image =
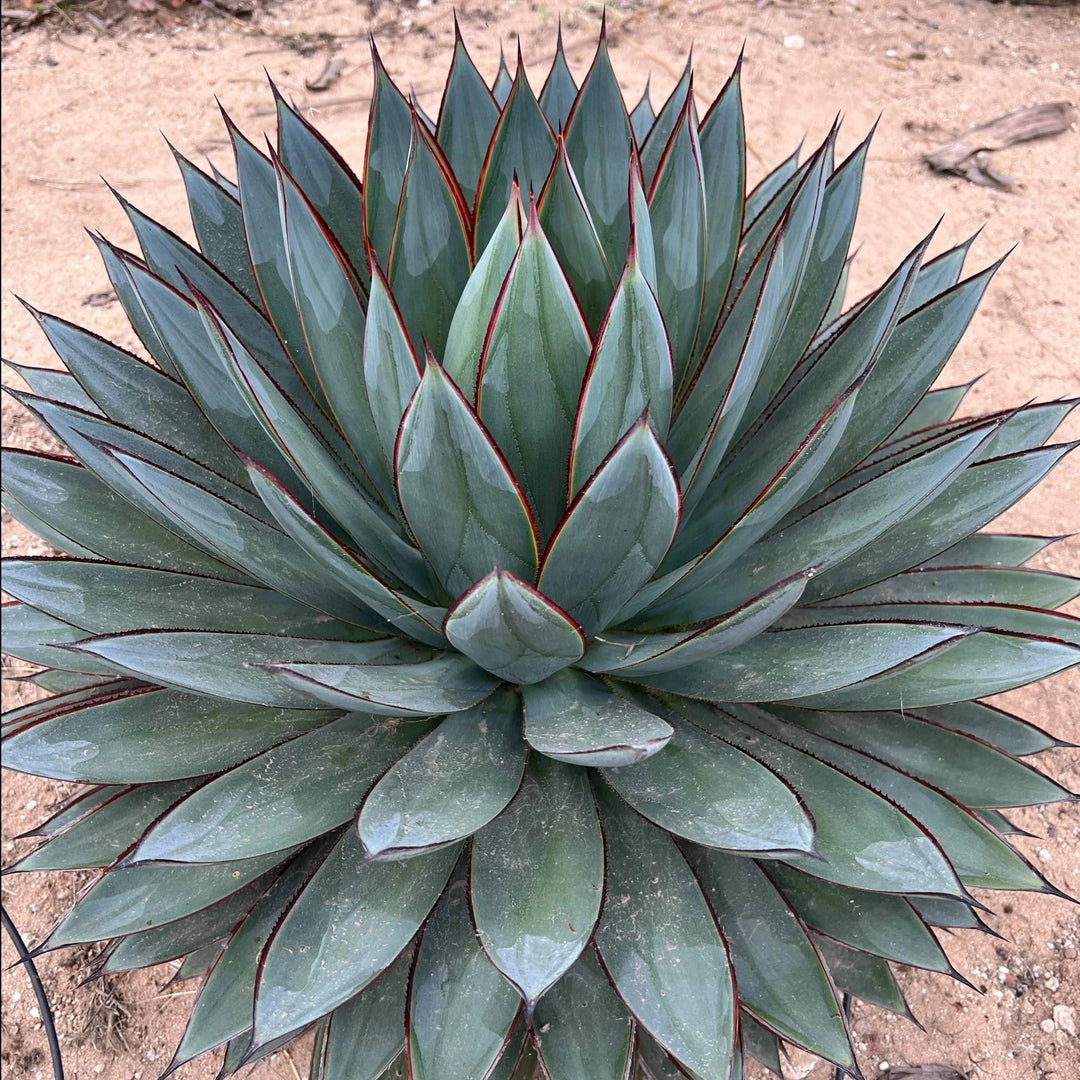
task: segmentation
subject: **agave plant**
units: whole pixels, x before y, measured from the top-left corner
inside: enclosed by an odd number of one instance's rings
[[[362,184],[324,138],[279,95],[277,144],[265,155],[231,125],[236,183],[179,157],[199,251],[125,202],[142,255],[96,240],[113,286],[152,364],[61,319],[32,310],[68,372],[16,367],[33,392],[11,392],[73,455],[6,452],[3,485],[9,511],[65,554],[7,561],[4,648],[43,669],[32,678],[51,695],[6,716],[5,765],[85,786],[36,832],[45,841],[12,870],[102,869],[40,948],[106,940],[96,970],[107,974],[171,960],[202,982],[172,1068],[224,1045],[223,1076],[316,1026],[314,1075],[325,1080],[472,1080],[541,1074],[556,1080],[740,1078],[747,1053],[778,1071],[782,1039],[858,1075],[839,994],[908,1012],[888,961],[956,975],[929,927],[979,927],[971,888],[1053,890],[1009,844],[1002,808],[1070,797],[1021,758],[1054,746],[1053,736],[978,699],[1060,671],[1080,659],[1078,622],[1051,610],[1077,594],[1076,580],[1020,568],[1047,540],[977,532],[1045,475],[1071,447],[1045,444],[1072,402],[953,420],[966,387],[931,390],[996,268],[959,280],[967,244],[925,263],[926,238],[875,292],[845,309],[847,258],[868,144],[834,165],[835,130],[803,164],[794,155],[747,195],[739,69],[699,119],[689,69],[655,116],[647,96],[628,114],[603,36],[579,89],[560,48],[538,99],[520,64],[488,90],[459,37],[436,124],[396,88],[378,56]]]

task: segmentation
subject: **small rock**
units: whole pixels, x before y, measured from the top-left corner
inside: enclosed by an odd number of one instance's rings
[[[1045,980],[1045,986],[1047,990],[1053,993],[1059,989],[1060,984],[1058,979],[1052,975],[1048,975]]]
[[[1056,1005],[1053,1009],[1053,1021],[1056,1028],[1065,1032],[1069,1035],[1076,1037],[1075,1012],[1073,1007],[1065,1005]]]
[[[1038,850],[1038,857],[1040,861],[1045,864],[1050,862],[1052,857],[1050,852],[1044,848]]]
[[[1049,1018],[1042,1021],[1039,1026],[1044,1033],[1052,1035],[1055,1030],[1055,1025],[1054,1020]]]
[[[786,35],[783,41],[784,47],[791,49],[802,49],[805,44],[805,39],[800,35],[796,34]]]

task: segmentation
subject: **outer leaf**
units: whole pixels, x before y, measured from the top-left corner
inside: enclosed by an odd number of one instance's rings
[[[1053,737],[1031,724],[1004,711],[981,702],[972,701],[952,704],[919,710],[919,715],[925,719],[955,731],[966,733],[991,743],[1006,753],[1017,755],[1026,755],[1040,752],[1058,745]]]
[[[359,285],[346,256],[291,176],[279,167],[277,177],[282,219],[288,245],[289,265],[301,324],[319,383],[331,411],[376,492],[392,505],[393,490],[388,458],[380,453],[375,436],[376,427],[360,361],[362,350],[366,359],[366,341],[378,331],[367,327]],[[381,316],[371,301],[368,306],[375,320]]]
[[[303,842],[329,832],[350,819],[370,786],[385,768],[410,749],[431,726],[414,724],[388,725],[370,715],[353,713],[272,749],[217,777],[163,816],[144,837],[132,855],[132,860],[194,863],[246,858]]]
[[[790,786],[747,754],[666,712],[661,712],[676,730],[661,750],[646,762],[625,768],[605,768],[604,777],[634,809],[669,832],[708,846],[737,851],[771,854],[813,852],[813,823]]]
[[[814,939],[833,979],[838,988],[862,1000],[879,1006],[899,1015],[907,1017],[911,1015],[903,995],[886,961],[840,944],[828,938],[816,935]]]
[[[337,715],[331,711],[278,709],[268,712],[267,708],[144,686],[77,703],[18,732],[4,743],[5,766],[62,780],[102,783],[152,783],[220,771],[235,765],[276,744],[305,733],[331,721]]]
[[[539,102],[553,131],[558,132],[564,128],[571,109],[577,96],[577,87],[570,72],[563,47],[561,22],[560,18],[558,27],[556,49],[552,66],[539,96]]]
[[[388,279],[415,351],[421,351],[424,341],[441,356],[453,314],[472,267],[468,211],[450,168],[427,129],[413,113],[412,141],[389,261]]]
[[[528,507],[499,451],[460,392],[435,361],[429,358],[426,372],[402,422],[396,453],[397,489],[409,527],[451,596],[458,596],[498,566],[527,581],[535,575],[538,561],[537,542]]]
[[[289,261],[289,244],[285,236],[279,208],[277,180],[273,163],[242,135],[226,116],[226,122],[235,152],[240,202],[244,224],[244,232],[262,303],[278,336],[309,391],[318,393],[317,379],[305,341],[294,293]]]
[[[172,923],[125,937],[112,950],[99,970],[103,975],[132,970],[173,960],[209,944],[220,944],[248,914],[275,879],[272,872],[255,880],[231,896]]]
[[[166,625],[174,628],[231,632],[274,632],[286,625],[299,636],[344,640],[351,638],[356,629],[276,592],[217,579],[89,560],[85,561],[31,558],[4,562],[4,587],[12,596],[94,634],[122,632]]]
[[[540,681],[581,658],[585,643],[580,627],[543,596],[509,573],[497,569],[465,593],[451,610],[443,627],[444,633],[452,645],[486,670],[507,681],[526,684]]]
[[[232,373],[254,413],[320,502],[339,519],[342,526],[389,572],[414,587],[422,589],[427,585],[427,572],[419,555],[400,534],[396,522],[369,498],[310,426],[295,404],[284,395],[211,309],[203,307],[203,314],[209,328],[214,330],[222,361]]]
[[[77,649],[105,659],[127,671],[147,677],[160,684],[237,701],[294,708],[324,708],[321,702],[310,694],[290,687],[265,669],[269,664],[316,661],[347,663],[363,656],[373,658],[402,652],[397,639],[366,642],[326,641],[270,635],[227,634],[207,632],[148,631],[85,639]]]
[[[736,1005],[728,954],[710,909],[689,867],[670,837],[629,810],[611,794],[599,791],[608,859],[606,901],[595,937],[601,960],[618,993],[641,1025],[682,1065],[705,1076],[726,1076],[734,1050]]]
[[[643,145],[655,120],[655,116],[650,97],[650,85],[648,77],[641,97],[636,105],[630,113],[631,126],[637,146]]]
[[[513,79],[509,73],[505,58],[505,53],[500,45],[500,60],[496,78],[492,87],[492,94],[499,108],[504,110],[513,85]]]
[[[369,855],[394,858],[409,856],[419,850],[466,838],[502,812],[518,789],[525,763],[525,749],[521,739],[520,705],[515,695],[503,690],[472,709],[450,714],[422,740],[391,766],[362,802],[357,823],[361,840]]]
[[[536,755],[530,757],[520,789],[508,808],[475,835],[471,858],[470,897],[480,943],[492,963],[517,987],[530,1006],[572,969],[590,939],[599,914],[604,882],[604,848],[586,772]]]
[[[263,1043],[327,1013],[367,987],[398,956],[421,925],[443,889],[459,854],[456,846],[399,862],[364,862],[359,837],[350,829],[335,847],[276,928],[262,956],[257,989],[254,1042]]]
[[[532,748],[547,756],[570,763],[595,767],[629,765],[639,762],[660,750],[671,737],[671,725],[647,709],[608,692],[600,683],[573,669],[563,669],[540,683],[522,688],[525,710],[525,739]]]
[[[599,332],[589,362],[575,421],[571,458],[569,494],[575,497],[646,408],[653,433],[663,443],[670,423],[672,390],[672,361],[665,328],[656,299],[643,274],[636,243],[631,247],[623,274]]]
[[[88,331],[52,316],[29,309],[67,369],[91,399],[91,403],[76,406],[105,416],[196,460],[235,483],[244,484],[235,455],[221,440],[184,387],[149,365]]]
[[[805,872],[828,881],[876,892],[916,892],[960,897],[965,895],[954,871],[927,830],[891,802],[835,768],[736,720],[735,716],[755,725],[760,710],[730,705],[723,712],[693,703],[678,703],[677,707],[686,718],[752,755],[791,784],[800,793],[815,823],[815,845],[819,858],[793,857],[784,860]]]
[[[578,302],[590,332],[595,332],[612,297],[614,284],[608,262],[576,176],[568,159],[564,142],[560,136],[554,163],[546,180],[538,202],[539,221]]]
[[[611,63],[605,34],[602,30],[593,62],[580,90],[566,124],[566,149],[609,265],[617,267],[622,264],[626,254],[628,238],[627,188],[626,179],[633,139],[629,118]]]
[[[493,97],[476,68],[463,42],[455,13],[455,43],[454,56],[443,94],[436,131],[436,137],[469,205],[474,201],[482,165],[500,113]]]
[[[865,588],[827,602],[829,606],[871,604],[926,603],[939,604],[980,603],[1006,604],[1049,609],[1057,608],[1080,596],[1080,580],[1071,576],[1036,570],[1017,569],[1007,566],[996,568],[966,562],[967,553],[957,551],[953,566],[966,568],[939,568],[933,564],[905,572]],[[1020,537],[1017,547],[1024,553],[1032,542],[1041,539]],[[987,544],[988,554],[999,546]],[[973,548],[970,553],[975,557],[979,554]]]
[[[889,338],[868,378],[845,443],[819,478],[819,486],[823,488],[845,474],[880,442],[882,432],[894,427],[910,412],[942,369],[967,327],[986,288],[998,267],[998,263],[901,318]],[[912,292],[920,281],[917,275],[911,287]]]
[[[1006,807],[1041,804],[1069,798],[1069,792],[1033,768],[993,749],[980,740],[954,732],[909,714],[893,712],[827,713],[798,711],[791,713],[794,721],[830,739],[872,755],[937,787],[969,807]],[[965,761],[966,767],[961,771],[955,767],[956,761]]]
[[[1073,643],[1012,632],[1008,634],[980,631],[959,642],[947,660],[939,650],[914,663],[900,663],[896,668],[846,688],[795,699],[794,703],[814,708],[867,710],[900,709],[906,702],[909,707],[932,706],[973,699],[978,693],[990,695],[1019,687],[1080,664],[1080,647]]]
[[[952,969],[938,942],[904,897],[850,889],[803,874],[781,863],[770,863],[765,870],[803,920],[816,930],[867,952],[903,963],[945,973]]]
[[[111,676],[130,674],[107,660],[67,653],[67,648],[88,639],[86,632],[21,603],[9,602],[2,605],[2,620],[4,652],[30,663],[64,668],[88,674]]]
[[[466,882],[460,874],[450,885],[425,928],[410,981],[406,1053],[411,1080],[441,1080],[446,1077],[487,1077],[509,1038],[522,1004],[517,993],[489,963],[477,941],[470,917]]]
[[[411,142],[411,108],[391,79],[372,40],[372,58],[375,80],[369,119],[363,183],[363,198],[365,233],[369,252],[373,252],[380,265],[385,267],[388,262]]]
[[[365,245],[363,224],[365,219],[361,184],[338,153],[316,129],[287,103],[271,81],[277,107],[278,142],[277,151],[282,163],[289,174],[296,182],[345,253],[354,272],[358,275],[364,288],[368,285],[368,257]]]
[[[262,519],[246,512],[198,485],[144,460],[121,452],[103,453],[110,465],[123,470],[118,477],[126,481],[128,489],[169,524],[182,530],[231,563],[243,566],[276,591],[355,623],[370,622],[368,609],[340,594],[320,568],[296,562],[297,549],[292,540]]]
[[[378,1080],[389,1077],[391,1066],[403,1049],[408,978],[414,955],[412,949],[406,949],[381,977],[350,1001],[339,1007],[330,1015],[322,1061],[317,1080]]]
[[[829,177],[828,172],[833,145],[827,139],[822,157],[824,185],[820,194],[820,207],[805,251],[803,271],[797,291],[790,301],[790,312],[772,350],[747,406],[744,422],[739,425],[740,431],[767,408],[811,344],[819,327],[827,317],[827,307],[841,284],[856,216],[866,158],[873,131]],[[797,195],[791,204],[789,224],[798,228],[800,199]],[[807,184],[814,184],[814,170],[809,170]]]
[[[718,656],[674,672],[642,677],[641,682],[677,693],[718,701],[776,701],[803,697],[811,692],[802,687],[822,687],[817,693],[849,686],[923,654],[935,647],[955,647],[968,632],[956,627],[880,622],[862,622],[766,632]]]
[[[538,1033],[537,1042],[547,1075],[553,1080],[577,1080],[582,1076],[593,1080],[623,1080],[629,1073],[633,1049],[633,1021],[627,1009],[614,993],[592,950],[587,950],[538,1004],[534,1016],[534,1024]]]
[[[398,630],[416,640],[441,647],[446,643],[438,628],[445,616],[445,610],[424,603],[405,593],[392,589],[372,573],[371,569],[315,519],[271,476],[252,462],[247,462],[254,487],[286,533],[325,573]]]
[[[605,628],[659,566],[676,532],[680,510],[679,489],[672,469],[644,414],[612,451],[602,466],[581,490],[549,544],[540,572],[538,587],[582,626],[587,637]]]
[[[772,1031],[844,1068],[854,1063],[850,1042],[833,989],[803,926],[760,868],[750,860],[696,847],[688,856],[724,931],[739,988],[739,1001]]]
[[[248,254],[242,214],[238,199],[215,180],[170,146],[184,181],[191,219],[201,251],[212,264],[217,267],[251,300],[258,300],[258,290]]]
[[[68,372],[52,369],[30,367],[3,360],[4,364],[18,375],[29,386],[32,393],[39,397],[48,398],[84,411],[102,415],[102,412],[73,376]]]
[[[555,157],[555,137],[528,83],[519,51],[517,71],[490,144],[479,179],[474,212],[474,254],[477,260],[485,249],[507,204],[515,177],[522,193],[539,191]]]
[[[524,490],[534,513],[540,539],[545,542],[563,516],[571,436],[579,393],[591,349],[588,335],[573,295],[533,211],[494,313],[484,348],[478,382],[477,411]]]
[[[384,650],[387,663],[376,663],[380,655],[372,649],[371,662],[365,662],[360,649],[354,649],[355,661],[337,660],[326,663],[288,663],[267,665],[282,683],[339,708],[360,708],[379,715],[414,717],[469,709],[487,697],[498,683],[465,657],[454,653],[435,654],[434,658],[412,662],[416,652]],[[399,644],[394,638],[389,643]]]
[[[975,815],[940,793],[867,756],[845,748],[786,723],[761,710],[750,710],[744,714],[754,726],[844,771],[891,799],[931,834],[955,868],[961,882],[972,887],[1038,889],[1043,887],[1042,879],[1021,857],[994,833],[983,825]],[[913,888],[905,891],[920,892],[929,890]],[[813,868],[800,866],[812,874]]]
[[[707,234],[704,295],[702,313],[702,334],[707,337],[717,319],[731,283],[743,220],[745,185],[745,136],[741,94],[741,74],[742,58],[741,53],[735,70],[701,122],[699,134],[705,197]]]
[[[420,380],[420,366],[409,340],[399,311],[385,278],[374,262],[371,269],[371,289],[366,313],[367,317],[363,347],[363,376],[367,387],[366,396],[385,463],[389,466],[388,477],[392,474],[396,440],[402,416]],[[393,506],[393,480],[387,488],[388,503]]]
[[[288,857],[291,851],[281,851],[237,862],[222,862],[199,866],[131,866],[112,870],[99,880],[68,913],[46,941],[48,949],[124,935],[162,925],[191,914],[231,895]]]
[[[692,78],[691,57],[689,57],[679,80],[652,123],[647,136],[640,144],[643,180],[646,187],[651,188],[665,150],[688,102],[693,100],[691,82]]]
[[[657,298],[671,344],[675,386],[681,386],[699,332],[705,283],[706,259],[706,205],[700,146],[692,117],[693,97],[689,92],[650,189],[649,208],[657,266]]]
[[[925,506],[888,529],[873,542],[867,544],[811,584],[806,593],[807,601],[822,599],[868,585],[926,561],[986,524],[1036,484],[1073,448],[1073,443],[1038,449],[974,464]]]
[[[278,879],[248,917],[237,928],[220,954],[196,997],[189,1021],[171,1065],[175,1067],[216,1046],[244,1033],[244,1050],[249,1046],[254,1014],[255,986],[259,956],[274,928],[297,893],[325,859],[335,838],[330,837],[311,845],[285,867]]]
[[[143,785],[122,790],[31,852],[8,867],[5,872],[24,872],[69,869],[103,868],[112,864],[151,823],[155,818],[195,786],[190,780],[166,784]],[[9,761],[5,746],[5,766],[11,768]]]
[[[189,394],[212,424],[223,442],[258,460],[267,467],[288,477],[287,463],[250,411],[231,377],[222,365],[197,308],[184,294],[150,272],[140,263],[128,260],[122,267],[135,294],[154,330],[167,345],[172,366],[183,380]]]
[[[714,582],[712,600],[734,606],[750,598],[764,583],[811,569],[816,575],[828,576],[828,568],[842,563],[854,551],[857,559],[878,538],[889,533],[891,525],[929,505],[959,479],[989,433],[983,427],[910,459],[802,515],[797,511],[753,547],[725,567],[722,578],[719,567],[725,564],[718,547],[707,569],[686,577],[673,597],[686,592],[693,583],[699,588]],[[808,600],[821,597],[820,579],[809,583],[803,598]],[[714,613],[715,608],[701,612],[702,616]]]

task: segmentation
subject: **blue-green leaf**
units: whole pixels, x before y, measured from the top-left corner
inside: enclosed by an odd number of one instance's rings
[[[636,815],[602,787],[598,789],[608,860],[606,899],[595,937],[601,960],[618,993],[641,1025],[683,1066],[703,1076],[727,1076],[735,1044],[736,999],[727,951],[699,884],[670,836]]]
[[[506,1045],[522,1006],[518,994],[489,962],[477,941],[469,911],[467,884],[463,872],[452,881],[424,930],[410,982],[407,1045],[407,1055],[411,1080],[443,1080],[448,1077],[487,1077]]]
[[[690,92],[663,155],[649,193],[649,211],[655,251],[657,279],[656,295],[671,344],[675,386],[681,386],[700,330],[706,266],[706,209],[700,145],[692,115],[693,98]]]
[[[566,123],[565,142],[568,156],[609,265],[617,268],[624,261],[629,237],[628,190],[626,179],[633,142],[633,136],[623,97],[612,67],[604,30],[602,29],[595,56]]]
[[[464,594],[450,611],[442,630],[451,644],[486,670],[507,681],[526,684],[538,682],[581,658],[585,644],[581,629],[572,619],[529,585],[505,571],[495,570]]]
[[[510,270],[488,332],[479,373],[477,411],[525,493],[534,514],[540,540],[545,543],[565,513],[568,464],[575,412],[591,348],[591,344],[577,304],[533,209],[527,229]]]
[[[436,354],[441,356],[452,317],[471,270],[469,215],[459,187],[438,145],[414,112],[412,122],[412,140],[390,255],[387,277],[415,352],[420,352],[425,341]]]
[[[482,167],[500,112],[491,93],[476,68],[462,39],[455,11],[454,21],[455,35],[454,56],[443,94],[436,131],[436,137],[469,205],[473,204]]]
[[[518,68],[493,136],[479,180],[475,206],[474,255],[478,259],[487,246],[506,207],[515,177],[522,193],[539,191],[555,157],[555,137],[528,83],[519,49]]]
[[[700,730],[658,704],[657,711],[675,730],[660,751],[644,762],[603,770],[608,783],[638,812],[667,831],[705,845],[734,851],[773,854],[798,852],[809,853],[813,851],[813,824],[790,785],[745,753]]]
[[[647,703],[637,704],[611,693],[597,681],[579,671],[565,668],[540,683],[523,687],[526,742],[541,754],[569,763],[599,767],[633,765],[658,752],[671,738],[672,726],[648,709]]]
[[[649,426],[647,414],[640,417],[577,496],[547,548],[537,588],[575,619],[588,638],[604,628],[652,575],[668,550],[678,525],[680,506],[678,486],[671,466]]]
[[[534,754],[529,760],[520,789],[508,808],[474,836],[471,860],[470,897],[479,940],[490,960],[519,990],[529,1003],[534,1003],[573,966],[591,936],[599,914],[604,882],[603,841],[586,772]]]
[[[453,653],[437,654],[434,658],[411,661],[416,649],[399,648],[395,654],[384,641],[388,653],[385,663],[379,663],[373,642],[371,661],[363,660],[360,648],[354,647],[355,661],[350,663],[344,650],[338,650],[341,658],[325,663],[277,663],[266,665],[283,686],[295,688],[296,692],[339,708],[364,710],[385,716],[420,717],[469,709],[487,697],[498,683],[465,656]]]
[[[218,776],[160,818],[138,844],[131,860],[194,863],[247,858],[319,837],[348,821],[376,778],[421,738],[432,725],[412,724],[388,725],[370,714],[352,713],[280,745]]]
[[[351,828],[342,838],[278,924],[261,958],[255,1013],[254,1041],[261,1044],[320,1017],[361,992],[393,962],[414,936],[442,892],[460,852],[456,846],[421,855],[409,860],[388,862],[364,861],[359,835]]]
[[[623,274],[599,331],[589,363],[576,416],[570,466],[570,495],[576,496],[639,416],[648,408],[649,423],[658,440],[665,441],[671,417],[672,386],[672,361],[665,328],[654,294],[647,283],[635,242],[630,249]]]
[[[367,795],[360,810],[357,825],[365,849],[371,856],[403,857],[424,849],[466,838],[502,812],[517,791],[525,764],[525,749],[521,736],[520,706],[516,696],[504,690],[471,709],[453,713],[391,766]]]
[[[527,504],[505,462],[469,404],[441,367],[430,356],[425,374],[401,424],[397,447],[396,473],[399,498],[410,529],[450,595],[457,597],[498,566],[527,581],[535,576],[538,561],[537,540]]]
[[[375,82],[368,124],[367,145],[371,151],[365,154],[363,185],[364,224],[368,250],[383,267],[387,267],[411,142],[411,110],[409,104],[391,79],[372,40],[371,47]]]

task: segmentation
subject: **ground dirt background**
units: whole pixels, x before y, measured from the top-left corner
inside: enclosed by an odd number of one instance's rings
[[[988,372],[969,394],[964,411],[983,411],[1080,392],[1080,312],[1075,299],[1080,228],[1080,143],[1076,131],[995,154],[995,166],[1017,182],[1009,194],[927,174],[919,154],[970,126],[1032,103],[1080,98],[1080,8],[1010,6],[977,0],[833,0],[616,3],[607,6],[613,62],[629,100],[635,101],[650,76],[657,107],[670,90],[692,44],[701,107],[720,89],[745,41],[744,89],[752,182],[805,137],[814,145],[842,111],[841,154],[851,149],[882,114],[870,155],[850,293],[856,297],[877,284],[944,212],[932,254],[982,229],[969,258],[977,269],[1017,243],[942,380],[953,385]],[[359,169],[371,79],[366,35],[374,32],[392,75],[435,116],[453,39],[451,4],[292,0],[262,5],[252,18],[127,18],[103,34],[68,18],[44,20],[2,42],[3,132],[3,356],[43,367],[57,362],[11,293],[135,347],[83,225],[130,246],[130,231],[99,173],[154,217],[189,237],[180,181],[158,130],[188,157],[229,165],[215,94],[251,137],[272,127],[272,107],[263,67]],[[903,970],[902,983],[925,1032],[878,1010],[855,1007],[854,1027],[862,1070],[870,1078],[899,1065],[945,1064],[979,1080],[1065,1080],[1080,1075],[1080,976],[1078,907],[1049,895],[985,898],[998,914],[988,920],[1000,938],[972,933],[947,938],[948,953],[976,990],[941,977]],[[43,957],[39,966],[55,1009],[69,1078],[137,1080],[159,1076],[178,1041],[194,988],[169,985],[169,966],[77,989],[90,949]],[[581,79],[593,52],[601,5],[461,0],[457,12],[475,60],[487,76],[495,75],[500,39],[511,56],[519,43],[535,89],[543,82],[560,14],[571,68]],[[1080,817],[1074,804],[1018,812],[1015,820],[1035,836],[1018,846],[1065,892],[1080,895]],[[26,976],[7,971],[2,996],[2,1075],[35,1080],[50,1074],[43,1033]],[[1056,535],[1080,531],[1080,463],[1074,455],[999,524],[1012,531]],[[89,875],[5,877],[4,902],[31,945],[41,940]],[[1007,695],[1004,703],[1067,740],[1080,743],[1080,672]],[[3,794],[3,863],[28,849],[15,836],[41,821],[62,786],[6,773]],[[251,1074],[258,1080],[307,1078],[309,1062],[303,1049],[271,1058]],[[4,401],[4,440],[23,446],[48,446],[45,435]],[[1066,749],[1039,763],[1064,785],[1080,790],[1080,752]],[[1038,557],[1036,566],[1080,573],[1080,541],[1069,538]],[[4,554],[45,550],[5,515]],[[788,1075],[824,1080],[828,1070],[795,1051]],[[323,93],[308,90],[331,57],[341,62],[341,76]],[[214,1076],[217,1064],[200,1060],[178,1074],[191,1080]],[[26,687],[7,683],[5,705],[25,699]],[[1063,437],[1080,437],[1080,422],[1072,418]],[[3,964],[15,958],[5,938]]]

